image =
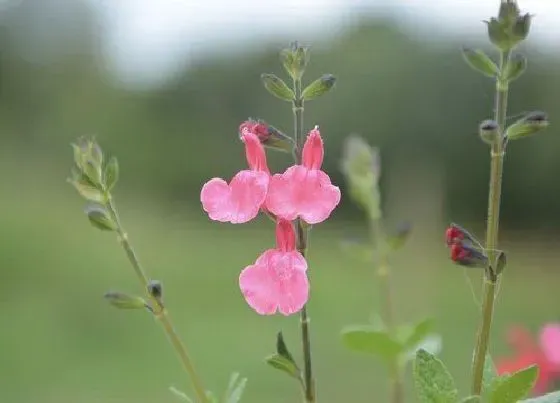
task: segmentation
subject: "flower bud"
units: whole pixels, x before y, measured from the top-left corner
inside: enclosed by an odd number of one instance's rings
[[[482,50],[476,49],[475,50],[464,47],[462,51],[463,56],[468,65],[473,69],[489,77],[496,77],[499,72],[499,68]]]
[[[283,65],[285,69],[290,76],[294,80],[301,80],[302,77],[305,71],[305,69],[309,61],[309,52],[307,47],[303,47],[297,42],[293,42],[290,46],[290,48],[283,49],[280,54],[280,58]]]
[[[487,143],[491,145],[495,143],[497,139],[499,139],[500,135],[499,130],[499,125],[493,120],[484,120],[479,126],[479,135],[482,140]]]
[[[488,264],[488,258],[485,253],[478,249],[468,242],[457,242],[452,244],[450,250],[450,254],[451,260],[460,265],[470,267],[487,268]]]
[[[261,79],[265,87],[270,93],[278,98],[289,102],[293,101],[295,96],[293,91],[287,85],[282,79],[273,74],[265,74],[267,73],[261,75]]]
[[[163,294],[162,283],[156,280],[151,280],[149,284],[148,285],[148,291],[151,296],[156,299],[160,299]]]
[[[336,79],[332,74],[326,74],[314,81],[303,90],[302,96],[305,101],[308,101],[323,95],[329,91],[334,87]]]
[[[274,127],[261,120],[254,120],[250,118],[239,126],[239,132],[241,135],[245,129],[257,135],[260,141],[265,147],[285,152],[292,152],[294,146],[294,142],[291,138]]]
[[[549,123],[548,118],[546,113],[541,111],[535,111],[528,114],[511,125],[506,131],[506,138],[509,140],[515,140],[533,135],[542,130],[548,127]]]
[[[109,212],[101,205],[93,203],[86,206],[85,211],[91,224],[95,227],[102,230],[109,231],[115,231],[117,228],[117,224],[111,216]]]
[[[529,32],[531,19],[531,14],[520,15],[520,11],[515,0],[502,0],[497,18],[492,18],[486,22],[488,26],[488,35],[491,42],[502,51],[509,51],[526,38]]]
[[[118,160],[113,155],[110,159],[106,165],[104,171],[103,180],[106,191],[110,191],[118,181],[119,173],[119,169]]]
[[[520,55],[516,55],[515,57],[510,60],[505,67],[503,74],[503,79],[509,82],[514,81],[522,75],[526,69],[527,65],[527,60],[524,56]]]
[[[149,307],[142,297],[133,296],[120,292],[116,291],[108,291],[103,297],[112,305],[120,309],[143,309]]]
[[[103,152],[97,143],[93,140],[83,138],[79,138],[77,144],[72,144],[74,155],[74,161],[76,166],[88,179],[91,182],[95,185],[100,185],[102,181]]]

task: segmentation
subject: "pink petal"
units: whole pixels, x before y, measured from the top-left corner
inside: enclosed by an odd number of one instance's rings
[[[258,313],[262,315],[272,315],[277,311],[286,316],[296,313],[304,306],[308,299],[309,291],[308,279],[305,273],[307,266],[304,258],[297,252],[282,252],[270,249],[262,254],[254,265],[246,267],[241,273],[239,279],[240,288],[248,304]]]
[[[213,178],[204,184],[202,188],[200,197],[204,211],[206,211],[211,219],[216,221],[225,222],[229,221],[230,213],[229,214],[230,196],[230,189],[227,183],[222,178]]]
[[[322,171],[315,171],[318,177],[314,178],[310,175],[304,185],[302,185],[306,194],[305,201],[308,203],[302,203],[300,215],[303,220],[310,224],[317,224],[327,219],[335,208],[340,203],[341,195],[340,189],[336,186],[332,185],[330,178],[327,174]]]
[[[541,347],[548,360],[554,364],[560,365],[560,324],[549,324],[544,327],[541,332],[540,337],[540,341]]]
[[[294,184],[290,179],[291,176],[288,173],[299,168],[306,169],[302,167],[294,166],[289,168],[284,174],[276,174],[272,176],[270,181],[266,203],[266,206],[268,210],[277,216],[286,220],[291,221],[297,218],[297,210],[293,200]]]
[[[302,165],[309,169],[314,169],[319,170],[322,164],[324,156],[324,148],[322,139],[317,125],[315,128],[309,132],[308,136],[304,145],[302,152]]]
[[[268,187],[269,177],[268,173],[244,170],[235,175],[229,185],[222,179],[215,178],[207,182],[203,187],[201,191],[201,201],[204,209],[212,220],[223,222],[240,223],[245,223],[256,217],[266,197]]]
[[[254,133],[247,130],[243,130],[241,134],[241,138],[245,145],[246,158],[249,166],[252,170],[257,171],[261,171],[269,173],[269,169],[267,165],[267,161],[266,154],[264,147],[261,143],[259,137]]]
[[[278,219],[276,226],[276,239],[277,249],[283,252],[294,251],[296,247],[296,238],[295,233],[292,222],[287,220],[282,219]]]

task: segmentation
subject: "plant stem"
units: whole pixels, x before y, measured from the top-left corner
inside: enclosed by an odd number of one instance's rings
[[[384,246],[383,241],[383,231],[379,219],[372,219],[370,222],[371,234],[373,238],[374,246],[380,254],[380,258],[377,264],[377,274],[379,281],[379,285],[381,297],[381,305],[383,309],[382,319],[389,332],[393,333],[395,331],[392,292],[391,285],[390,268]],[[404,400],[404,387],[402,377],[402,372],[399,367],[399,363],[396,359],[391,368],[391,403],[402,403]]]
[[[302,344],[304,364],[304,380],[303,384],[304,390],[304,401],[307,403],[316,403],[315,381],[313,377],[310,331],[309,321],[310,321],[307,311],[307,307],[305,304],[300,313],[300,320]],[[294,88],[295,98],[293,103],[294,131],[295,146],[294,155],[296,164],[301,164],[301,154],[304,142],[303,129],[303,114],[304,110],[302,96],[301,80],[294,80]],[[296,233],[297,237],[297,250],[305,257],[307,252],[309,229],[299,218],[296,223],[297,229]]]
[[[482,387],[484,366],[487,353],[493,316],[496,287],[498,279],[496,274],[493,270],[495,259],[495,251],[498,245],[499,220],[504,151],[504,146],[503,136],[505,131],[508,91],[508,83],[500,76],[509,61],[510,52],[500,52],[500,75],[496,80],[495,113],[495,120],[499,127],[499,136],[491,146],[491,164],[489,190],[486,242],[485,248],[490,260],[490,267],[485,271],[482,313],[482,320],[478,333],[472,370],[472,387],[471,391],[473,395],[480,395]]]
[[[160,322],[163,328],[178,356],[192,383],[198,402],[203,403],[207,403],[208,401],[202,382],[194,367],[193,362],[188,353],[188,350],[179,337],[172,322],[168,312],[161,300],[152,296],[149,291],[149,280],[144,271],[140,263],[139,259],[128,238],[128,236],[122,225],[113,200],[109,194],[106,206],[113,219],[117,225],[116,231],[120,242],[142,286],[150,300],[152,309],[154,315]]]

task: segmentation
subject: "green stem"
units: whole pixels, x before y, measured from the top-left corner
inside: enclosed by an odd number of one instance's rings
[[[304,398],[306,403],[316,403],[315,381],[313,376],[311,346],[309,318],[306,304],[300,312],[300,321],[302,345],[304,365],[303,383],[304,391]],[[302,89],[301,84],[301,80],[294,80],[294,88],[295,98],[293,104],[294,128],[295,149],[294,152],[295,164],[301,164],[301,154],[304,142],[303,129],[303,113],[304,111],[303,100],[301,96]],[[308,244],[309,228],[299,218],[296,223],[297,229],[296,236],[297,250],[305,257],[307,252]]]
[[[382,319],[389,332],[393,333],[395,330],[392,292],[391,285],[390,268],[385,250],[385,246],[383,242],[383,230],[379,219],[370,220],[371,233],[375,249],[380,253],[380,258],[377,264],[377,273],[381,297],[381,305],[383,308],[383,314]],[[404,400],[404,388],[402,376],[402,372],[399,367],[399,363],[396,359],[391,368],[391,403],[402,403]]]
[[[202,382],[194,367],[193,362],[189,355],[187,348],[181,340],[177,333],[167,310],[159,298],[154,298],[148,291],[149,281],[140,263],[139,259],[128,238],[128,236],[121,223],[112,197],[108,196],[106,206],[113,219],[117,225],[117,234],[120,242],[142,286],[150,300],[154,315],[160,322],[163,328],[178,356],[192,383],[198,402],[203,403],[207,403],[208,401]]]
[[[508,93],[508,83],[501,78],[501,74],[509,61],[510,52],[500,52],[500,76],[497,80],[496,86],[495,109],[495,119],[499,127],[499,135],[491,147],[491,163],[489,191],[486,242],[485,246],[491,265],[485,273],[482,312],[482,319],[478,333],[472,369],[472,387],[471,391],[473,395],[480,395],[482,388],[484,366],[489,344],[491,325],[492,325],[496,288],[498,279],[492,267],[495,261],[496,251],[498,244],[499,220],[504,152],[504,144],[503,137],[505,130]]]

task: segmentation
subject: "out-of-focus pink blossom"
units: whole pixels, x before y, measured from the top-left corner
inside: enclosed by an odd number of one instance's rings
[[[553,382],[560,379],[560,362],[557,361],[560,348],[560,326],[557,324],[552,324],[544,327],[541,332],[540,337],[540,345],[527,329],[521,326],[513,326],[508,330],[507,339],[515,353],[510,357],[504,357],[496,360],[496,367],[499,375],[512,373],[532,365],[537,365],[539,368],[539,374],[533,390],[533,395],[540,395],[549,392]]]
[[[295,234],[292,222],[280,219],[276,226],[276,248],[267,250],[259,256],[255,263],[245,268],[241,273],[239,279],[239,285],[242,293],[250,307],[262,315],[271,315],[277,312],[287,316],[299,312],[307,301],[309,293],[309,286],[306,273],[307,265],[305,258],[295,249]]]
[[[323,161],[324,152],[322,139],[316,126],[309,134],[305,143],[302,153],[302,164],[292,166],[283,173],[274,175],[271,179],[266,205],[267,209],[279,217],[289,220],[293,220],[299,217],[309,224],[317,224],[327,219],[340,201],[341,196],[340,189],[332,184],[329,176],[320,169]]]
[[[240,135],[245,145],[246,159],[251,170],[243,170],[237,173],[228,184],[224,179],[214,178],[205,183],[202,188],[200,196],[203,208],[212,220],[223,222],[244,223],[249,221],[257,216],[266,199],[270,178],[270,174],[267,164],[265,151],[256,134],[246,131]]]

